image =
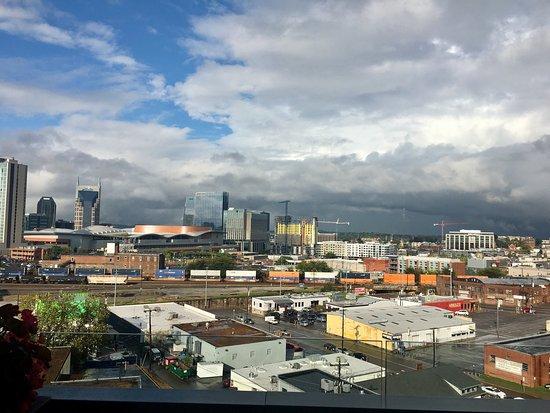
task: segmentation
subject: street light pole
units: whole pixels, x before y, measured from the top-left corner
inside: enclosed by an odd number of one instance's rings
[[[496,312],[496,330],[497,338],[499,338],[499,312],[502,301],[503,300],[497,299]]]
[[[206,268],[205,286],[205,291],[204,306],[205,310],[207,307],[207,298],[208,280],[208,268]]]
[[[453,269],[451,265],[450,270],[450,293],[451,297],[454,297],[453,286]]]

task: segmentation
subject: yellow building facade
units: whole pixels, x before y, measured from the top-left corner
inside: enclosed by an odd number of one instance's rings
[[[344,317],[344,337],[346,340],[359,341],[374,346],[386,349],[389,351],[394,350],[395,344],[392,340],[386,337],[387,335],[382,330],[366,324]],[[327,333],[340,337],[342,336],[342,316],[341,312],[335,312],[333,313],[328,313],[327,318],[326,329]]]

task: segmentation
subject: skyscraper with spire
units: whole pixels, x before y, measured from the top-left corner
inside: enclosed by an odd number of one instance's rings
[[[77,230],[93,225],[99,225],[100,221],[101,181],[98,179],[97,185],[81,185],[78,177],[77,182],[74,209],[74,229]]]

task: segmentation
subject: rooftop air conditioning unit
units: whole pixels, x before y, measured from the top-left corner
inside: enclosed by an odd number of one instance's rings
[[[299,369],[301,368],[301,364],[299,363],[292,363],[291,366],[292,369]]]
[[[342,383],[342,392],[345,393],[350,393],[351,391],[351,384],[349,383],[344,383],[346,382]]]
[[[277,384],[278,382],[278,376],[274,375],[273,374],[270,378],[270,383],[273,384]]]
[[[321,381],[321,389],[326,393],[335,391],[334,390],[334,382],[331,380],[324,378],[322,378]]]
[[[250,371],[248,376],[250,377],[248,378],[255,378],[259,375],[256,372],[252,371]]]

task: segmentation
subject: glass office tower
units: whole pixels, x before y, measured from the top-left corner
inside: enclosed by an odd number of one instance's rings
[[[186,204],[184,216],[184,220],[190,220],[190,216],[193,215],[193,225],[198,226],[205,226],[210,227],[216,230],[223,230],[223,212],[228,209],[228,202],[229,196],[228,192],[198,192],[192,197],[188,197],[186,200]],[[189,203],[189,210],[188,207],[188,201]]]
[[[41,214],[46,215],[47,219],[46,228],[50,228],[55,226],[56,218],[56,203],[52,197],[41,197],[37,204],[37,214]]]

